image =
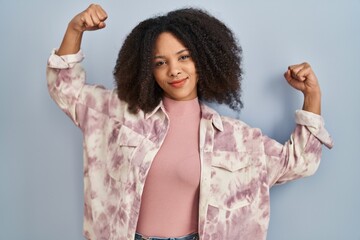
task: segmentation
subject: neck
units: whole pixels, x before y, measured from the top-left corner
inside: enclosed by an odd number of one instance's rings
[[[169,115],[180,116],[181,116],[198,113],[200,112],[200,107],[199,103],[198,98],[190,99],[192,100],[179,101],[171,99],[167,97],[163,97],[163,103],[166,111]]]

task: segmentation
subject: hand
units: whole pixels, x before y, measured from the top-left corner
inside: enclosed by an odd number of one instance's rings
[[[305,62],[305,63],[294,65],[289,66],[287,71],[285,72],[284,76],[290,85],[294,88],[300,91],[304,94],[304,99],[303,110],[307,111],[312,112],[319,115],[321,114],[321,93],[319,84],[317,78],[309,64]]]
[[[107,19],[107,15],[100,5],[91,4],[86,10],[80,13],[73,18],[68,25],[67,29],[62,42],[56,54],[61,56],[62,55],[73,54],[77,53],[80,49],[82,40],[82,36],[84,31],[89,31],[101,29],[106,26],[105,21]]]
[[[305,62],[303,63],[289,66],[287,71],[285,72],[284,76],[285,78],[292,87],[300,91],[305,95],[320,94],[320,86],[319,86],[317,78],[313,71],[311,67],[308,63]]]
[[[77,15],[70,21],[69,26],[71,29],[81,33],[85,31],[91,31],[100,29],[105,28],[106,24],[105,23],[106,18],[107,20],[107,15],[100,5],[95,4],[91,4],[87,9]]]

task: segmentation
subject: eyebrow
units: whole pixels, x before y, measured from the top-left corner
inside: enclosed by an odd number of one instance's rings
[[[184,52],[189,51],[187,48],[185,49],[183,49],[175,53],[175,55],[178,55]],[[159,55],[158,56],[154,56],[153,60],[154,59],[161,58],[165,58],[165,56]]]

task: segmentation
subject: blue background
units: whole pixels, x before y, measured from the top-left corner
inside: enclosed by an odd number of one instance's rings
[[[360,54],[360,0],[316,1],[291,1],[287,0],[267,1],[142,1],[134,0],[129,1],[98,1],[110,15],[105,30],[85,34],[82,47],[86,55],[85,66],[87,70],[89,83],[100,83],[110,88],[114,86],[112,72],[119,49],[126,34],[141,20],[179,7],[194,6],[204,8],[227,24],[234,32],[243,48],[245,74],[243,92],[245,107],[239,115],[222,106],[215,106],[223,114],[241,119],[281,142],[285,141],[294,127],[293,112],[302,106],[302,95],[289,87],[282,76],[288,65],[308,61],[316,72],[322,88],[323,98],[322,112],[328,129],[335,141],[335,147],[329,151],[324,147],[322,163],[315,176],[275,187],[271,191],[271,218],[268,240],[336,240],[341,239],[360,240],[360,163],[359,159],[360,139],[359,76]],[[53,0],[41,1],[1,1],[0,54],[1,93],[0,101],[0,239],[14,240],[31,239],[41,240],[56,239],[82,240],[83,195],[82,174],[82,134],[48,96],[45,75],[46,62],[52,48],[58,47],[70,19],[89,5],[88,1]]]

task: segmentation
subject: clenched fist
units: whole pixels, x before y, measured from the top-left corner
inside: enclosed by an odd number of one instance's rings
[[[87,9],[80,13],[75,16],[70,22],[67,29],[62,42],[59,48],[56,53],[61,56],[61,55],[74,54],[80,50],[83,32],[85,31],[89,31],[101,29],[106,26],[105,21],[107,18],[107,13],[103,10],[101,6],[96,4],[91,4]]]
[[[309,111],[317,114],[321,114],[321,93],[319,84],[317,78],[310,65],[307,62],[299,64],[289,66],[287,70],[284,75],[285,78],[292,87],[300,91],[304,94],[304,101],[303,110]]]
[[[69,25],[72,29],[80,32],[96,30],[104,28],[106,26],[105,21],[107,19],[107,15],[106,13],[100,5],[95,4],[91,4],[88,8],[74,17],[69,24]]]

